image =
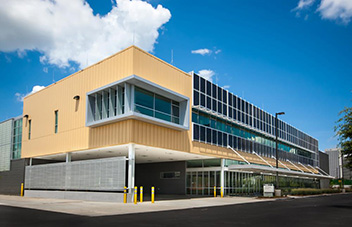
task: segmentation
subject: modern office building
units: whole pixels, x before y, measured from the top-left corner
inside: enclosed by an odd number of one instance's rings
[[[352,180],[352,171],[345,167],[344,164],[346,161],[346,160],[341,153],[341,149],[339,148],[333,148],[329,149],[326,149],[325,152],[326,153],[329,155],[329,167],[330,175],[336,179],[340,179],[343,178],[348,180]]]
[[[133,186],[144,186],[146,194],[151,186],[155,186],[157,193],[171,194],[212,195],[215,186],[218,193],[222,187],[226,195],[260,193],[264,183],[274,183],[276,171],[280,174],[280,188],[301,187],[319,187],[319,180],[331,178],[319,170],[318,141],[305,133],[280,120],[278,126],[279,168],[275,168],[275,117],[243,99],[194,73],[186,73],[175,67],[136,47],[132,46],[87,68],[77,72],[39,91],[24,98],[22,138],[22,158],[29,160],[25,176],[25,196],[50,196],[64,198],[100,199],[121,201],[124,185],[132,192]]]
[[[9,119],[0,123],[0,194],[9,194],[18,195],[20,192],[20,184],[24,182],[24,176],[25,160],[21,159],[22,132],[22,117],[21,116]]]

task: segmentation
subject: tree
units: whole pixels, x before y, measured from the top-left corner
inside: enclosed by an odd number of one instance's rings
[[[342,117],[336,122],[337,124],[335,127],[336,136],[338,136],[339,144],[338,144],[341,149],[341,152],[344,156],[347,161],[345,164],[345,167],[350,168],[348,169],[352,170],[352,108],[345,107],[344,110],[340,111],[339,115]]]

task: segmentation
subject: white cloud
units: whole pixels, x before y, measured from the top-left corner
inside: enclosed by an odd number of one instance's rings
[[[33,85],[32,91],[26,94],[19,93],[15,93],[15,94],[17,101],[22,102],[23,102],[24,97],[26,97],[26,96],[37,92],[45,88],[45,86],[35,85],[34,87]]]
[[[78,63],[81,68],[86,67],[87,63],[92,64],[133,44],[147,51],[153,51],[157,39],[159,35],[159,29],[170,20],[171,14],[169,10],[159,5],[155,8],[147,2],[139,0],[117,0],[108,14],[104,15],[94,15],[91,6],[84,0],[33,0],[29,1],[17,0],[0,0],[0,51],[5,52],[11,52],[15,51],[22,57],[24,51],[38,51],[43,54],[40,58],[40,62],[45,63],[54,64],[60,67],[70,67],[70,60]]]
[[[222,50],[219,49],[215,51],[215,54],[219,54]]]
[[[229,89],[230,87],[230,85],[226,85],[222,87],[225,89]]]
[[[352,1],[350,0],[321,0],[321,4],[319,6],[317,10],[321,13],[322,18],[327,19],[337,20],[338,19],[344,22],[345,23],[349,23],[351,19],[352,15]]]
[[[43,72],[48,73],[48,67],[43,67]]]
[[[315,1],[316,0],[300,0],[297,6],[294,10],[300,10],[305,9],[311,6]]]
[[[192,54],[199,54],[204,56],[205,55],[209,55],[213,52],[212,51],[206,48],[202,49],[194,50],[191,51]]]
[[[320,0],[320,3],[316,11],[320,13],[320,14],[323,19],[338,20],[339,20],[345,23],[349,23],[352,17],[352,0]],[[316,0],[300,0],[298,3],[297,7],[292,10],[297,10],[297,11],[296,15],[300,15],[299,11],[306,9],[312,6],[315,1]]]
[[[200,70],[198,73],[198,75],[210,81],[212,81],[212,78],[215,74],[215,72],[209,69],[208,70],[206,69],[202,69],[204,70]]]

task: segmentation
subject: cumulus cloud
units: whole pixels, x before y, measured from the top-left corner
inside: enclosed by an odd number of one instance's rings
[[[105,15],[94,15],[91,6],[84,0],[33,0],[29,1],[17,0],[0,0],[0,51],[5,52],[16,52],[23,58],[25,51],[37,51],[41,52],[40,62],[52,64],[62,67],[69,67],[74,61],[82,68],[87,66],[113,54],[126,47],[134,44],[147,51],[153,51],[159,32],[163,25],[170,20],[171,14],[169,10],[159,5],[155,8],[147,2],[139,0],[119,0],[113,1],[113,5],[111,11]]]
[[[226,85],[222,87],[225,89],[229,89],[230,87],[230,85]]]
[[[15,93],[15,98],[16,96],[17,101],[22,102],[23,102],[23,100],[26,96],[37,92],[45,88],[45,86],[35,85],[34,87],[33,85],[32,91],[26,94],[19,93]]]
[[[204,70],[200,70],[198,73],[198,75],[212,82],[213,81],[212,79],[215,74],[215,72],[209,69],[202,69]]]
[[[322,0],[320,5],[319,6],[318,10],[321,14],[322,18],[327,19],[332,19],[334,20],[339,19],[345,23],[349,23],[351,19],[352,15],[352,1],[350,0]]]
[[[211,54],[212,51],[206,48],[202,49],[192,50],[191,53],[194,54],[198,54],[202,55],[202,56]]]
[[[337,20],[341,21],[345,23],[349,23],[352,17],[352,1],[350,0],[320,0],[320,3],[317,8],[316,11],[320,13],[321,17],[324,19]],[[311,7],[315,1],[316,0],[299,0],[297,7],[293,10],[297,10],[297,14],[299,15],[299,12],[303,10]]]

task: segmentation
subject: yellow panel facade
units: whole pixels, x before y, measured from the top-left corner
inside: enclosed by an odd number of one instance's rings
[[[85,127],[86,115],[86,93],[93,90],[132,75],[136,75],[187,97],[192,98],[192,77],[188,74],[137,48],[132,46],[100,62],[63,79],[34,94],[29,96],[24,99],[23,115],[28,115],[28,118],[24,118],[23,131],[22,158],[70,152],[94,148],[124,144],[132,142],[152,146],[190,152],[191,140],[191,131],[180,131],[135,120],[126,120],[93,128]],[[55,113],[58,109],[58,133],[54,133]],[[31,119],[31,139],[28,141],[28,123]],[[78,101],[72,98],[77,95],[81,96]]]

